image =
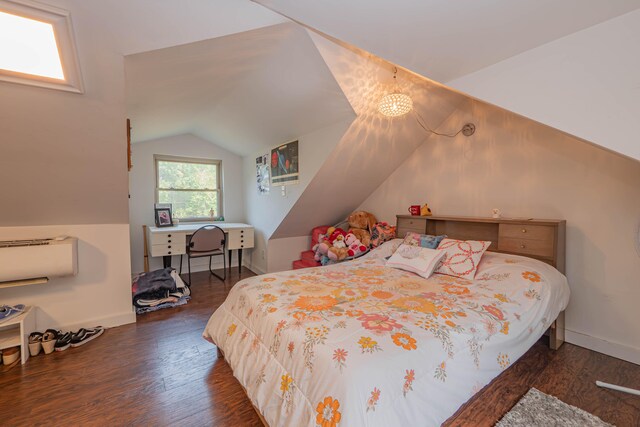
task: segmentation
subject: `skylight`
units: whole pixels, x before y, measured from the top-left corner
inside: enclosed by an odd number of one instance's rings
[[[70,15],[67,11],[29,0],[0,0],[0,79],[9,82],[82,93],[83,89],[79,65],[77,57]]]
[[[57,79],[64,80],[63,70],[52,24],[2,12],[0,12],[0,68],[10,71]]]

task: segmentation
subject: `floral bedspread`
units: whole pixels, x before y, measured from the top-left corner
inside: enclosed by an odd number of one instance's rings
[[[527,351],[568,304],[569,290],[565,277],[552,267],[533,259],[486,252],[474,281],[441,275],[425,279],[411,273],[385,267],[384,253],[373,251],[370,257],[332,266],[262,275],[246,279],[236,284],[223,304],[212,316],[204,332],[204,337],[218,345],[250,398],[271,426],[340,426],[439,425],[454,413],[462,404]]]

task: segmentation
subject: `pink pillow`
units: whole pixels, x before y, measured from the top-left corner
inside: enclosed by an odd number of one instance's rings
[[[440,244],[437,250],[444,252],[445,254],[435,273],[438,273],[472,280],[474,277],[481,259],[484,253],[489,247],[491,243],[490,241],[464,241],[445,238]]]

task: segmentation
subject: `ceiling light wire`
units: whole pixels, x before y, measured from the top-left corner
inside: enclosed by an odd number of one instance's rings
[[[440,133],[430,128],[424,119],[419,113],[416,109],[413,109],[416,119],[417,123],[426,131],[436,135],[451,138],[455,137],[461,133],[466,136],[471,136],[475,131],[475,125],[471,123],[467,123],[454,134],[448,134]]]

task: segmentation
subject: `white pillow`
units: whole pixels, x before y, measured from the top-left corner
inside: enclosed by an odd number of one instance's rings
[[[437,273],[473,280],[482,257],[491,244],[491,241],[464,241],[445,238],[438,247],[438,250],[446,254],[444,258],[436,271]]]
[[[395,252],[387,262],[387,266],[412,272],[417,274],[425,278],[429,278],[438,266],[445,254],[443,251],[405,244],[401,244]]]

